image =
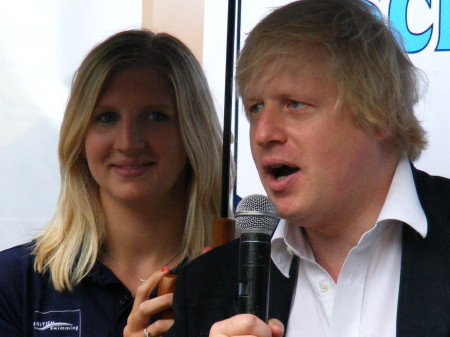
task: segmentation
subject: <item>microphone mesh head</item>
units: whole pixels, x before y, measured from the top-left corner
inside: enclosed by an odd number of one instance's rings
[[[235,219],[236,224],[242,232],[259,232],[271,235],[276,226],[278,219],[277,211],[275,206],[271,200],[267,196],[256,194],[243,198],[236,208]]]

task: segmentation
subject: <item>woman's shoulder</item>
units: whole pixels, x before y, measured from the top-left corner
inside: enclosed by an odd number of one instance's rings
[[[19,265],[23,266],[25,264],[34,264],[34,254],[33,256],[34,242],[32,241],[27,243],[8,248],[0,252],[0,266],[2,267],[7,265],[11,265],[11,267],[18,267]]]
[[[23,335],[32,336],[32,328],[33,316],[40,309],[41,303],[48,300],[47,295],[49,291],[52,287],[47,274],[41,274],[35,271],[34,266],[35,257],[33,253],[34,246],[34,242],[28,243],[9,248],[0,252],[0,303],[0,332],[8,331],[7,336],[13,336]]]
[[[2,270],[2,273],[0,273],[0,287],[5,284],[11,284],[11,282],[17,282],[21,280],[25,275],[30,273],[34,273],[34,256],[33,252],[34,246],[34,242],[30,242],[6,249],[0,252],[0,270]]]

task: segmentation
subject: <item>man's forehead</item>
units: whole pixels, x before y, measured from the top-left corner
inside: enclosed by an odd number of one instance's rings
[[[306,54],[287,57],[282,60],[275,61],[268,63],[257,72],[248,82],[245,89],[242,92],[242,99],[249,100],[257,99],[268,90],[278,89],[281,91],[288,91],[294,86],[299,85],[299,79],[327,78],[328,80],[330,75],[329,58],[320,57],[319,54],[307,53]]]

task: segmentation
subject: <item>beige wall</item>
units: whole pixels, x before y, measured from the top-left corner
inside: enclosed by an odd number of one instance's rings
[[[150,29],[156,32],[166,32],[175,36],[184,42],[194,53],[200,62],[202,62],[203,48],[204,9],[204,0],[142,0],[143,11],[142,24],[144,28]]]

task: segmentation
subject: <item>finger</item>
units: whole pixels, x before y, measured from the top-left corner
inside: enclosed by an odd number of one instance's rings
[[[167,268],[163,268],[163,269],[154,273],[150,276],[148,280],[141,284],[137,289],[135,300],[133,306],[133,307],[138,306],[144,301],[148,299],[151,293],[157,286],[159,282],[162,277],[170,272],[171,271]]]
[[[213,249],[210,247],[204,247],[202,251],[202,253],[205,253],[210,251]]]
[[[126,337],[136,336],[141,337],[143,334],[143,330],[146,326],[149,333],[150,332],[153,337],[155,337],[164,333],[173,325],[173,319],[161,319],[147,327],[149,319],[152,315],[162,310],[171,306],[173,295],[171,294],[167,294],[159,297],[166,297],[166,300],[161,301],[157,298],[143,302],[139,308],[139,310],[133,310],[129,317],[123,332],[123,336]],[[158,306],[154,304],[158,302]],[[152,305],[151,302],[155,302]],[[148,305],[148,308],[144,307]]]
[[[167,332],[174,323],[174,319],[161,319],[148,326],[147,328],[147,332],[151,334],[152,337],[158,337],[162,335]]]
[[[159,281],[163,276],[168,274],[169,270],[163,269],[165,270],[158,271],[152,274],[148,280],[138,287],[136,295],[131,312],[128,318],[127,323],[128,329],[134,331],[140,330],[146,327],[150,316],[147,312],[153,311],[144,306],[146,312],[142,312],[141,305],[149,299],[150,294],[157,285]],[[171,303],[172,299],[170,297],[167,301]],[[158,304],[158,301],[155,303]]]
[[[272,332],[272,337],[282,337],[284,334],[284,326],[282,322],[277,319],[271,319],[268,321],[268,325]]]
[[[272,332],[268,325],[261,320],[257,317],[253,315],[247,314],[240,314],[228,319],[215,323],[212,327],[210,331],[210,337],[229,336],[247,336],[249,335],[261,337],[272,337]]]
[[[155,314],[161,312],[161,311],[172,307],[173,299],[173,295],[174,294],[170,293],[153,298],[153,299],[142,302],[139,306],[139,311],[147,317]]]

